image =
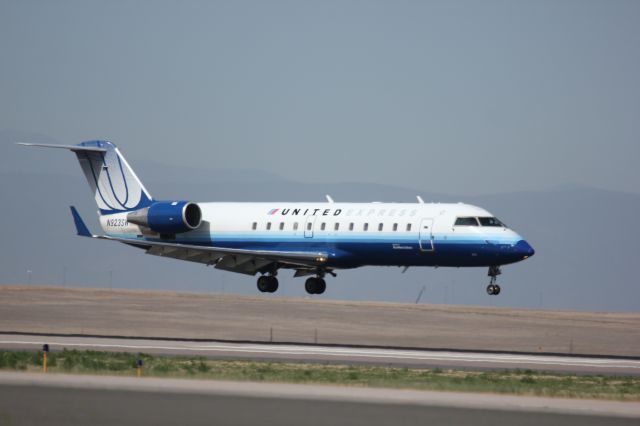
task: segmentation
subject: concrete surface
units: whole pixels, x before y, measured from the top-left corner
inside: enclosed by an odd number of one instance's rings
[[[627,375],[640,376],[640,359],[604,358],[599,357],[557,356],[534,354],[510,354],[479,352],[439,351],[420,349],[406,349],[284,344],[187,341],[87,337],[16,335],[0,335],[0,349],[40,350],[43,344],[47,343],[53,352],[65,349],[71,349],[144,353],[158,355],[174,355],[201,356],[223,359],[240,359],[353,364],[374,364],[388,366],[422,368],[442,368],[484,370],[526,369],[581,374]]]
[[[168,379],[57,375],[0,372],[0,424],[95,425],[112,424],[129,425],[200,424],[233,425],[321,425],[336,424],[359,425],[451,424],[462,425],[600,425],[637,425],[640,418],[640,403],[507,396],[501,395],[350,388],[335,386],[297,385]]]

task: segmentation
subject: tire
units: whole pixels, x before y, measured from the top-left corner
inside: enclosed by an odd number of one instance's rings
[[[305,289],[308,294],[316,294],[316,290],[317,286],[316,281],[317,279],[313,277],[309,278],[305,281]]]
[[[321,278],[317,278],[316,281],[317,283],[316,290],[315,294],[322,294],[325,292],[326,288],[326,284],[325,280]]]
[[[494,293],[492,294],[497,295],[499,295],[501,290],[500,286],[499,285],[495,285]]]
[[[258,278],[257,283],[257,287],[259,291],[264,293],[269,291],[269,277],[263,275]]]
[[[486,290],[488,295],[494,295],[495,293],[495,286],[493,284],[489,284],[491,285],[488,285]]]
[[[267,281],[268,287],[267,291],[270,293],[274,293],[278,289],[279,285],[278,279],[274,276],[269,276]]]

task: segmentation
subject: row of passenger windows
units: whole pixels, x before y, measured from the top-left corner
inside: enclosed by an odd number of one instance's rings
[[[507,227],[501,221],[494,217],[460,217],[456,219],[454,226],[478,226],[503,227]]]
[[[391,231],[399,231],[399,223],[393,223],[391,227]],[[348,224],[348,231],[355,231],[355,223],[352,222]],[[369,223],[362,223],[362,231],[369,231]],[[313,222],[307,222],[306,227],[306,231],[311,231],[313,226]],[[320,225],[320,231],[324,231],[327,230],[327,223],[323,222]],[[294,232],[298,230],[298,222],[293,222],[291,228]],[[334,231],[339,231],[341,223],[335,222],[333,228]],[[279,230],[285,230],[285,222],[281,222],[277,225]],[[379,223],[377,227],[377,231],[384,231],[384,223]],[[412,227],[412,223],[407,223],[405,227],[404,227],[406,231],[411,231]],[[252,226],[252,230],[258,230],[258,222],[253,222]],[[265,229],[270,230],[272,229],[272,222],[267,222]]]

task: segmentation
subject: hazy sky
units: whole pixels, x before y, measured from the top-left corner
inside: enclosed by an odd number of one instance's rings
[[[305,182],[354,181],[388,183],[445,193],[472,194],[546,188],[577,184],[624,191],[640,192],[640,1],[302,1],[170,1],[0,1],[0,128],[41,133],[71,144],[90,138],[107,138],[118,144],[129,158],[209,168],[256,168]]]

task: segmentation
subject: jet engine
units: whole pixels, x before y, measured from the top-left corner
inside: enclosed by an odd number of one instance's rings
[[[202,218],[202,213],[200,207],[195,203],[184,201],[158,201],[145,208],[128,213],[127,218],[128,222],[136,224],[162,234],[172,234],[185,232],[196,229],[200,226]]]

